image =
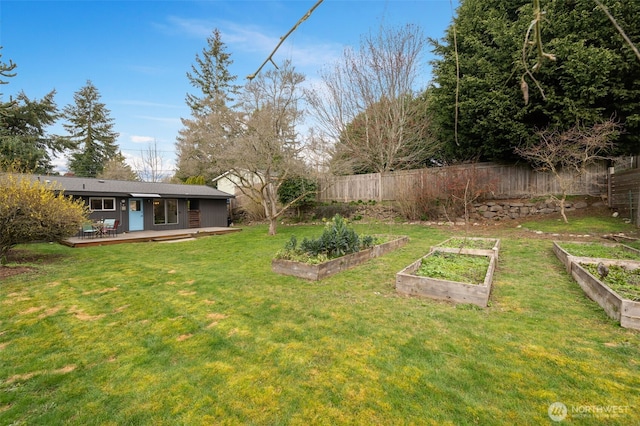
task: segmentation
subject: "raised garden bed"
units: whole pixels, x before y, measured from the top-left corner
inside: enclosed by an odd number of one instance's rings
[[[571,273],[571,263],[585,261],[597,261],[601,260],[614,259],[623,265],[640,265],[640,250],[635,249],[624,244],[593,242],[553,241],[553,247],[554,253],[565,266],[568,272]]]
[[[280,274],[294,276],[310,280],[319,280],[356,266],[376,257],[381,256],[406,244],[409,239],[406,235],[399,237],[392,237],[389,241],[355,253],[350,254],[321,263],[317,264],[311,264],[289,260],[277,259],[272,259],[272,271]]]
[[[451,252],[438,246],[433,248],[430,253],[405,268],[396,274],[396,290],[401,294],[412,296],[426,297],[458,303],[468,303],[483,307],[487,306],[491,290],[492,282],[497,260],[497,253],[491,252],[482,254]],[[465,282],[442,278],[448,276],[444,271],[447,267],[446,262],[451,262],[450,269],[453,270],[456,262],[461,260],[465,257],[480,257],[486,259],[486,272],[480,281],[474,282],[474,278],[465,279]],[[437,274],[441,277],[429,276],[423,276],[421,270],[435,270],[431,267],[424,268],[431,262],[437,262],[439,270]],[[444,258],[445,264],[441,264]]]
[[[441,251],[465,254],[488,255],[493,255],[497,257],[499,252],[500,240],[493,238],[463,237],[453,237],[433,247],[433,249]]]
[[[559,259],[563,262],[569,273],[578,283],[588,297],[598,303],[611,318],[619,322],[622,327],[640,330],[640,304],[639,300],[640,287],[636,291],[634,287],[636,280],[640,266],[640,251],[620,244],[596,243],[604,247],[605,252],[599,251],[598,247],[574,246],[578,243],[554,242],[554,251]],[[604,277],[597,272],[598,263],[607,268],[608,272]],[[607,254],[612,258],[583,256],[590,254],[601,256]],[[611,281],[611,287],[604,282]],[[581,254],[582,256],[575,256],[571,253]],[[628,280],[628,282],[620,282],[620,280]]]
[[[640,330],[640,302],[627,299],[619,294],[594,275],[587,270],[586,265],[590,263],[585,261],[571,263],[571,274],[586,294],[590,298],[599,304],[605,311],[609,317],[619,322],[622,327]],[[605,263],[610,269],[620,261],[610,260]]]

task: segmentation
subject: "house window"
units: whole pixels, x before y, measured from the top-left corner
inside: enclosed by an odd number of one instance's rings
[[[169,224],[178,224],[178,203],[177,199],[162,199],[160,200],[154,200],[154,224],[158,225]]]
[[[129,210],[133,212],[142,211],[142,201],[138,199],[131,199],[129,202]]]
[[[91,211],[116,211],[116,198],[89,198],[89,206]]]
[[[197,199],[189,199],[191,200],[187,200],[187,209],[190,210],[199,210],[199,200]]]

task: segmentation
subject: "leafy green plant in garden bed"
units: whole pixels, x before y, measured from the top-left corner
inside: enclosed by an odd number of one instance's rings
[[[640,255],[633,251],[626,249],[621,245],[611,246],[613,245],[605,245],[597,243],[580,243],[563,242],[559,243],[560,247],[573,256],[582,257],[605,258],[611,259],[640,260]]]
[[[612,265],[608,266],[608,274],[604,278],[598,273],[596,264],[581,263],[581,266],[594,276],[596,277],[623,298],[634,301],[640,301],[640,268],[636,269],[630,270],[618,265]]]
[[[415,275],[440,279],[471,284],[483,284],[485,279],[490,260],[487,256],[468,255],[462,254],[434,251],[431,256],[425,257],[422,262]]]
[[[354,229],[350,227],[346,219],[339,215],[335,215],[331,221],[327,222],[321,236],[314,239],[305,237],[299,244],[296,236],[292,235],[289,241],[286,243],[284,248],[276,253],[275,259],[290,260],[312,264],[316,264],[357,252],[372,247],[379,242],[379,238],[367,235],[365,236],[358,235]]]
[[[478,249],[492,250],[496,243],[496,239],[482,238],[472,238],[458,237],[454,237],[449,239],[442,244],[443,247],[461,248]]]

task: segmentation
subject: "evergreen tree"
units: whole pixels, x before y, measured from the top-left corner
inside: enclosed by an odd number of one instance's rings
[[[471,159],[509,161],[517,159],[513,149],[534,143],[536,130],[544,128],[566,130],[579,123],[586,126],[614,117],[626,128],[616,143],[616,154],[638,153],[640,145],[640,62],[601,9],[591,0],[551,0],[542,2],[544,17],[540,22],[540,45],[549,56],[542,55],[534,43],[525,43],[525,38],[535,16],[531,0],[462,0],[458,14],[442,42],[433,41],[435,53],[440,57],[434,62],[434,84],[431,88],[434,112],[439,134],[446,146],[446,156],[454,161]],[[608,0],[603,2],[629,37],[637,43],[640,39],[640,2]]]
[[[0,169],[23,172],[48,173],[53,173],[52,157],[62,152],[70,146],[68,141],[58,136],[48,134],[45,129],[54,123],[59,117],[57,105],[54,101],[55,91],[52,91],[40,100],[30,99],[22,91],[15,99],[11,99],[7,102],[0,102]],[[13,71],[17,65],[10,60],[8,64],[0,62],[0,78],[11,78],[17,74]],[[8,84],[8,81],[0,79],[0,84]]]
[[[0,61],[0,85],[7,84],[9,82],[1,79],[2,78],[10,78],[15,77],[16,73],[12,71],[18,66],[10,60],[8,64]],[[8,108],[11,104],[11,102],[7,103],[1,101],[2,99],[2,93],[0,93],[0,117],[5,115]],[[3,56],[0,52],[0,58]],[[0,50],[3,48],[0,46]]]
[[[238,93],[240,86],[232,84],[238,77],[229,73],[229,68],[232,64],[231,55],[226,52],[226,46],[218,29],[214,29],[211,36],[207,37],[207,48],[202,50],[202,57],[196,53],[195,64],[191,66],[193,72],[187,72],[187,77],[191,85],[200,91],[200,95],[186,94],[186,103],[191,109],[193,116],[206,115],[219,107],[234,101],[234,96]]]
[[[70,134],[70,139],[77,148],[72,154],[69,163],[69,169],[79,176],[90,177],[95,177],[103,171],[105,164],[117,154],[119,148],[115,142],[119,134],[113,131],[114,124],[113,119],[109,116],[110,112],[100,100],[100,94],[90,80],[86,85],[73,95],[75,103],[64,107],[65,118],[69,121],[63,126]]]
[[[200,90],[200,94],[187,94],[186,101],[191,110],[191,119],[182,119],[183,127],[178,137],[176,145],[177,155],[177,164],[176,177],[183,181],[195,176],[203,176],[207,183],[224,171],[217,166],[216,161],[214,147],[209,139],[202,132],[202,121],[219,123],[224,120],[207,119],[211,114],[225,115],[229,112],[231,104],[240,90],[240,86],[233,84],[237,77],[229,72],[229,68],[233,62],[230,58],[230,54],[226,52],[226,45],[222,42],[220,31],[216,28],[211,36],[207,38],[207,48],[202,50],[202,56],[196,55],[195,63],[192,67],[192,72],[187,72],[187,77],[192,86]]]
[[[72,146],[68,139],[46,133],[46,128],[55,123],[59,117],[58,109],[54,100],[55,91],[52,91],[40,100],[30,99],[22,92],[8,104],[4,114],[0,116],[0,166],[17,171],[39,173],[53,173],[52,157],[63,152]]]

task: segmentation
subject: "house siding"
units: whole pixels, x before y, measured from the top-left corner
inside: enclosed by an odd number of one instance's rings
[[[88,218],[92,221],[99,221],[107,219],[114,219],[119,221],[118,228],[118,232],[124,230],[128,230],[128,212],[126,202],[126,198],[122,197],[112,197],[114,196],[95,194],[97,195],[73,197],[77,199],[82,199],[85,205],[89,205],[90,198],[115,198],[116,202],[116,211],[91,211]],[[121,209],[124,203],[124,210]]]
[[[131,222],[130,199],[142,199],[143,214],[141,223],[136,223],[136,228],[142,227],[146,230],[168,230],[187,229],[191,227],[229,227],[228,218],[229,204],[234,195],[203,185],[183,185],[177,184],[110,180],[97,179],[80,177],[26,175],[30,180],[56,184],[55,191],[63,190],[65,195],[81,200],[89,207],[91,198],[110,198],[115,200],[115,210],[98,210],[89,212],[89,220],[94,221],[113,219],[119,221],[118,232],[130,232]],[[154,222],[154,201],[160,199],[174,199],[178,201],[178,223],[157,225]],[[190,222],[189,207],[190,203],[192,209],[198,211]]]
[[[205,199],[199,199],[200,223],[200,227],[228,227],[227,200]],[[145,230],[164,230],[189,229],[189,221],[187,203],[187,199],[178,199],[178,224],[166,224],[158,225],[154,223],[153,210],[153,199],[145,199],[144,202],[145,209],[144,214],[144,222]]]
[[[228,226],[228,219],[229,215],[227,201],[225,200],[200,200],[200,223],[201,227],[224,227]]]
[[[222,199],[198,199],[199,205],[200,227],[228,227],[228,205],[227,200]],[[143,198],[144,214],[144,230],[166,230],[185,229],[189,228],[189,213],[186,199],[178,199],[178,223],[158,225],[154,223],[153,208],[153,199],[149,198]],[[119,221],[118,232],[129,232],[129,224],[128,197],[116,197],[116,211],[91,211],[88,218],[93,221],[108,219],[114,219]],[[107,198],[113,198],[108,196],[97,195],[91,196],[74,197],[82,200],[87,206],[90,198],[100,197]],[[120,209],[124,203],[125,210]]]

